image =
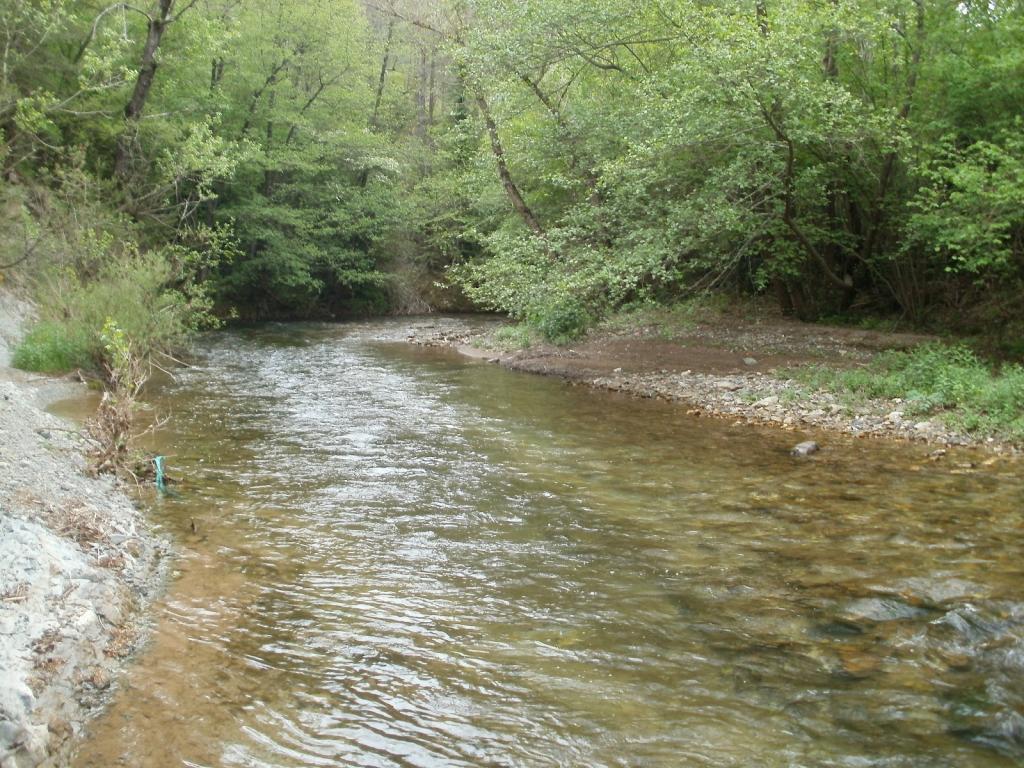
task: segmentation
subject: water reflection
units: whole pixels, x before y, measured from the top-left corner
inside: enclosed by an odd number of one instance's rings
[[[809,462],[787,456],[795,435],[688,419],[672,406],[592,392],[401,344],[401,324],[277,326],[211,337],[197,366],[155,395],[158,409],[175,415],[159,446],[185,481],[182,498],[160,500],[155,515],[181,541],[185,553],[151,647],[75,762],[80,766],[682,766],[1010,766],[1024,758],[1024,617],[1021,533],[1024,487],[1017,465],[957,466],[973,456],[929,464],[925,449],[830,439],[827,450]]]

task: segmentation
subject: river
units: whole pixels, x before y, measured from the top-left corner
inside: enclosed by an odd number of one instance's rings
[[[195,766],[915,766],[1013,766],[1024,760],[1024,483],[1016,463],[983,464],[983,455],[963,454],[928,462],[928,448],[828,437],[823,452],[803,461],[787,454],[800,435],[689,417],[678,406],[598,392],[403,343],[407,322],[342,325],[281,325],[213,334],[199,345],[197,364],[150,393],[156,413],[172,417],[155,439],[181,496],[155,499],[151,516],[182,550],[169,590],[155,612],[153,638],[74,757],[79,768]]]

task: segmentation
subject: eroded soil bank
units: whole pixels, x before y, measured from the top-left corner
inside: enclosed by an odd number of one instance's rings
[[[141,613],[162,582],[161,566],[168,544],[155,537],[141,513],[111,480],[87,476],[83,440],[74,426],[44,411],[48,403],[80,393],[79,385],[24,374],[9,367],[9,352],[31,307],[7,292],[0,291],[0,767],[7,768],[63,764],[88,717],[104,702],[120,667],[142,638]]]
[[[1019,453],[1019,447],[990,438],[981,438],[959,432],[935,418],[914,418],[903,399],[859,401],[853,404],[836,393],[806,388],[787,375],[788,370],[807,363],[843,367],[865,365],[881,351],[906,349],[932,339],[921,334],[895,333],[812,324],[771,316],[752,319],[721,315],[665,339],[664,328],[638,327],[623,331],[592,332],[578,342],[561,347],[537,342],[519,351],[503,348],[491,331],[466,332],[440,320],[434,327],[417,328],[408,341],[425,346],[450,346],[467,355],[485,359],[513,370],[557,376],[572,382],[603,389],[677,402],[694,415],[717,417],[793,430],[820,429],[863,437],[893,438],[935,444],[938,458],[943,446],[980,446],[997,453]]]

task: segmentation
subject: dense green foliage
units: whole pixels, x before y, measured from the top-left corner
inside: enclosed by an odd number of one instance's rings
[[[210,316],[290,317],[417,309],[453,301],[437,283],[453,283],[478,307],[499,310],[526,321],[551,340],[568,340],[622,305],[668,304],[706,290],[768,293],[801,318],[873,313],[991,333],[1012,353],[1024,323],[1024,4],[1017,0],[951,4],[934,0],[744,0],[314,0],[147,0],[137,5],[81,0],[0,0],[0,123],[7,236],[1,266],[17,261],[51,291],[53,315],[37,346],[73,317],[95,337],[109,312],[126,332],[169,347]],[[158,311],[162,322],[147,324],[128,307]]]
[[[480,0],[473,5],[486,26],[465,22],[455,52],[492,105],[513,175],[540,228],[521,216],[479,209],[470,229],[482,248],[456,272],[473,298],[491,306],[562,327],[570,304],[598,315],[604,308],[650,298],[663,302],[708,286],[774,292],[785,310],[809,318],[857,309],[897,314],[918,323],[970,319],[983,326],[994,314],[1020,321],[1019,296],[1024,269],[1024,148],[1020,141],[1024,111],[1024,6],[1017,2],[958,5],[918,0],[821,4],[797,0],[759,3],[647,2],[552,2],[523,4]],[[484,188],[478,164],[459,169],[452,184]],[[494,193],[477,199],[493,209],[502,204]]]

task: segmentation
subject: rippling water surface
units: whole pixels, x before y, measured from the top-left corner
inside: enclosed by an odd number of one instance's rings
[[[1019,465],[963,455],[929,463],[927,449],[829,438],[826,450],[809,461],[786,454],[799,435],[689,418],[678,407],[602,394],[401,343],[407,324],[336,326],[274,326],[216,335],[203,344],[199,364],[153,396],[158,410],[174,417],[159,439],[182,497],[158,500],[153,516],[183,550],[168,595],[158,607],[154,639],[76,757],[76,766],[1012,766],[1024,761],[1024,488]]]

